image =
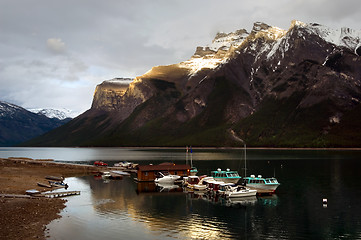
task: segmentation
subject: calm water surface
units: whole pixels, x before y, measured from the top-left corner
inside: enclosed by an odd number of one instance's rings
[[[361,183],[360,179],[361,167],[361,151],[247,150],[247,174],[261,174],[265,176],[276,176],[281,183],[275,195],[235,200],[231,202],[221,198],[209,198],[205,196],[184,192],[182,188],[160,188],[151,183],[135,183],[131,177],[125,177],[121,180],[107,181],[91,176],[65,179],[71,190],[81,190],[81,195],[68,197],[67,207],[61,212],[62,217],[48,225],[49,239],[361,239]],[[131,149],[109,148],[0,148],[0,157],[16,157],[51,158],[60,161],[84,163],[91,163],[96,160],[105,161],[111,165],[122,160],[132,161],[140,164],[159,163],[166,161],[177,163],[185,163],[185,153],[183,149]],[[244,156],[243,150],[194,149],[192,159],[201,174],[208,174],[216,168],[230,168],[239,171],[243,176]],[[328,198],[327,206],[322,203],[322,198]]]

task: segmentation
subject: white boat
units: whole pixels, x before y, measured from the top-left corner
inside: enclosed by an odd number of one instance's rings
[[[210,194],[218,194],[219,192],[219,186],[222,184],[224,184],[224,182],[217,181],[212,177],[205,177],[201,179],[200,184],[205,185],[206,185],[207,189],[208,190]]]
[[[254,174],[249,177],[245,177],[247,176],[246,167],[246,144],[244,144],[245,162],[245,171],[242,183],[242,185],[256,190],[260,194],[272,194],[275,192],[277,188],[280,184],[276,178],[274,177],[268,178],[264,178],[260,175],[259,174],[256,178]]]
[[[179,175],[170,175],[172,174],[166,175],[161,172],[159,172],[159,177],[154,180],[155,183],[172,183],[172,184],[177,180],[181,178]]]
[[[260,193],[269,193],[271,194],[275,192],[277,188],[280,184],[277,180],[277,179],[273,177],[269,178],[264,178],[260,175],[257,176],[257,177],[254,175],[249,176],[251,177],[244,177],[243,180],[243,185],[249,187],[253,189],[257,189],[259,192]]]
[[[200,181],[201,179],[197,176],[187,176],[189,177],[185,177],[183,181],[183,185],[188,188],[194,190],[199,191],[203,191],[207,190],[207,186],[203,184],[202,185]]]
[[[247,188],[243,186],[238,185],[234,186],[229,186],[229,185],[225,187],[227,190],[225,192],[226,197],[233,198],[247,197],[256,196],[257,192],[257,190]]]
[[[217,181],[228,183],[237,183],[241,178],[238,173],[237,171],[232,171],[229,169],[223,170],[223,171],[219,168],[215,171],[211,171],[211,176]]]

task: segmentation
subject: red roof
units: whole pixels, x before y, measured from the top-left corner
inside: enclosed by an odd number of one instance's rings
[[[161,163],[163,164],[155,165],[138,165],[137,168],[138,170],[143,171],[164,171],[175,170],[173,171],[185,170],[190,169],[190,165],[186,164],[181,165],[177,165],[172,163]]]

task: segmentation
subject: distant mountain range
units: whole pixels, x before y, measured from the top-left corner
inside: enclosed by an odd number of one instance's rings
[[[116,79],[99,84],[96,88],[91,109],[65,125],[27,143],[33,146],[182,146],[186,145],[223,147],[224,146],[240,146],[243,140],[249,146],[282,147],[361,147],[361,56],[361,32],[346,28],[335,30],[319,24],[292,21],[290,28],[285,30],[259,22],[255,23],[251,32],[243,29],[230,33],[218,33],[210,45],[196,48],[194,55],[188,60],[177,64],[154,67],[143,75],[132,79]]]
[[[65,108],[59,109],[53,109],[46,108],[48,109],[35,108],[37,109],[26,109],[29,111],[39,114],[41,114],[49,118],[56,118],[60,120],[69,119],[71,119],[75,117],[79,114],[71,110]]]
[[[58,116],[54,116],[48,117],[41,111],[38,113],[34,113],[27,110],[19,106],[9,103],[0,101],[0,146],[13,146],[33,138],[62,125],[67,122],[71,121],[71,118],[64,118],[65,115],[55,111],[55,112],[61,114]]]

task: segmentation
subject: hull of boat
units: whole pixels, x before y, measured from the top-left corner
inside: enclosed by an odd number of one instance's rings
[[[207,189],[208,188],[204,185],[196,184],[187,184],[187,185],[186,187],[193,190],[198,191],[206,191]]]
[[[258,189],[263,191],[264,192],[269,192],[271,193],[275,191],[280,184],[258,184],[260,183],[256,184],[248,183],[247,182],[246,187],[249,187],[253,189]]]
[[[230,183],[234,183],[234,184],[238,183],[238,181],[242,178],[220,178],[214,177],[214,180],[219,182]]]
[[[229,193],[228,196],[228,197],[232,198],[236,198],[247,197],[256,196],[257,192],[257,190],[242,190],[244,191],[233,192]]]
[[[173,183],[181,177],[174,175],[173,177],[173,175],[171,176],[166,176],[161,178],[157,178],[154,180],[156,183],[171,184]]]

